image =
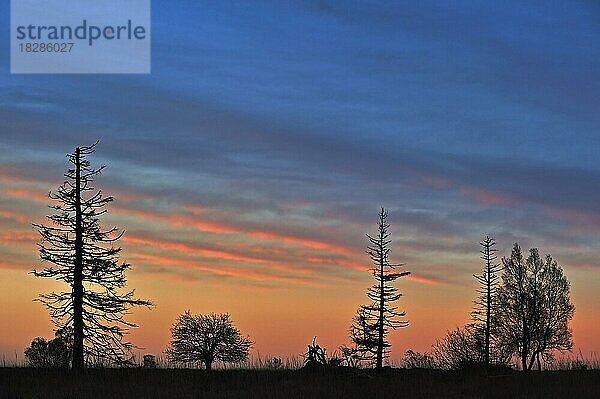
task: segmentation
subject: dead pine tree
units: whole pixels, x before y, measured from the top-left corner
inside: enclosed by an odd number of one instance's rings
[[[130,268],[130,264],[117,260],[122,248],[114,245],[124,234],[115,227],[103,231],[98,218],[107,212],[106,206],[113,201],[113,197],[104,195],[93,187],[94,178],[103,171],[104,165],[93,169],[87,157],[95,152],[97,141],[94,145],[77,147],[74,152],[66,155],[72,166],[64,175],[65,180],[55,192],[50,192],[49,197],[55,204],[48,206],[55,212],[46,217],[51,221],[50,225],[34,224],[41,236],[41,241],[38,245],[41,260],[50,264],[41,270],[33,270],[32,274],[38,277],[49,278],[66,283],[70,289],[57,293],[40,294],[38,300],[48,308],[54,325],[60,329],[73,327],[73,349],[72,368],[79,371],[85,367],[85,357],[104,363],[108,362],[117,363],[125,361],[133,345],[123,340],[129,329],[137,326],[123,318],[133,306],[152,306],[151,302],[134,298],[134,291],[122,291],[126,284],[125,272]]]
[[[381,369],[383,365],[383,360],[386,356],[385,351],[390,345],[386,338],[390,328],[395,329],[408,326],[408,321],[399,319],[405,316],[405,312],[399,312],[398,307],[393,305],[402,295],[391,283],[401,277],[409,275],[409,271],[395,272],[394,269],[404,264],[391,264],[388,258],[391,252],[389,226],[387,219],[388,215],[384,208],[380,209],[378,225],[378,234],[374,237],[368,234],[366,235],[369,241],[366,252],[370,257],[373,264],[372,271],[376,282],[367,292],[368,298],[373,302],[369,305],[362,305],[358,310],[353,323],[350,337],[356,347],[357,352],[362,360],[375,361],[376,369]]]
[[[494,306],[493,302],[499,278],[498,274],[502,269],[501,265],[497,262],[497,252],[495,239],[486,235],[480,244],[481,248],[481,258],[484,262],[483,271],[478,275],[474,274],[473,276],[479,284],[477,291],[478,296],[474,303],[474,310],[470,313],[474,322],[483,328],[484,340],[484,361],[488,366],[490,363],[491,328]]]

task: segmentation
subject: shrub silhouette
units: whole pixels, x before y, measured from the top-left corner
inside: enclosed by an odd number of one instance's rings
[[[30,346],[25,349],[24,354],[27,360],[27,364],[31,367],[51,367],[68,368],[72,355],[72,329],[58,329],[55,334],[55,338],[49,341],[41,337],[36,337],[32,342]]]
[[[240,362],[248,359],[249,348],[254,344],[248,337],[243,337],[237,328],[235,328],[229,314],[192,315],[189,310],[179,316],[171,329],[172,339],[166,353],[170,361],[183,364],[202,362],[207,370],[211,370],[214,361],[229,362]]]

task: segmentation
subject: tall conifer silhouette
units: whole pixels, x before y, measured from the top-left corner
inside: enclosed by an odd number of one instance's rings
[[[480,244],[481,248],[481,258],[484,262],[484,266],[481,274],[473,276],[478,282],[480,286],[477,290],[478,296],[476,300],[474,309],[471,313],[472,319],[483,329],[484,343],[484,360],[486,364],[490,364],[492,321],[494,314],[495,302],[494,304],[495,292],[500,278],[498,274],[502,269],[501,265],[497,262],[497,250],[495,247],[496,243],[494,238],[486,235]]]
[[[408,326],[408,321],[400,319],[405,316],[405,312],[399,312],[398,307],[393,305],[402,295],[391,283],[401,277],[409,275],[409,271],[395,272],[396,268],[403,265],[390,263],[389,256],[391,252],[389,226],[387,219],[388,215],[383,207],[379,213],[378,232],[376,236],[367,235],[369,242],[366,252],[373,263],[372,271],[376,282],[368,291],[367,295],[373,303],[361,306],[358,310],[351,328],[350,338],[354,343],[362,359],[375,361],[376,368],[383,368],[383,358],[387,357],[386,350],[390,345],[386,338],[390,328],[394,329]]]
[[[70,289],[57,293],[40,294],[39,299],[49,310],[55,326],[60,329],[73,327],[73,350],[72,369],[83,369],[85,365],[85,355],[96,361],[123,362],[133,345],[123,340],[128,330],[136,325],[125,320],[124,316],[132,306],[151,306],[149,301],[134,298],[134,291],[122,292],[126,282],[125,272],[130,268],[130,264],[117,260],[122,249],[114,245],[124,234],[115,227],[103,231],[98,218],[107,212],[106,206],[113,201],[113,197],[103,195],[102,191],[94,188],[92,184],[105,167],[93,168],[87,157],[95,152],[97,141],[94,145],[77,147],[74,152],[66,155],[72,166],[64,175],[66,181],[54,192],[50,192],[49,196],[55,203],[49,207],[55,212],[47,217],[52,225],[34,224],[41,236],[41,241],[38,245],[41,260],[51,264],[40,271],[36,270],[31,271],[36,277],[51,278],[66,283]]]

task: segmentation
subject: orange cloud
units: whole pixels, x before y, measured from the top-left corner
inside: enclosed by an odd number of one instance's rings
[[[124,242],[140,245],[145,245],[164,250],[172,251],[186,254],[187,255],[194,255],[203,257],[220,259],[252,263],[266,263],[271,261],[264,259],[239,255],[234,254],[226,251],[206,249],[196,247],[187,244],[170,241],[149,239],[138,235],[128,234],[124,236]]]
[[[239,229],[225,223],[215,222],[203,220],[193,215],[177,213],[165,213],[149,211],[116,205],[113,211],[115,213],[134,217],[141,220],[151,222],[158,222],[173,227],[191,227],[203,232],[218,234],[230,234],[239,233]]]
[[[351,260],[363,255],[361,250],[330,242],[278,232],[244,227],[230,223],[210,220],[202,216],[208,211],[199,205],[181,206],[187,212],[163,212],[136,208],[133,204],[147,198],[147,196],[122,190],[117,190],[117,196],[123,199],[126,205],[117,202],[110,212],[118,215],[131,217],[146,222],[159,223],[172,228],[192,228],[205,233],[228,235],[236,235],[264,243],[247,246],[241,252],[224,249],[202,248],[194,245],[155,238],[150,238],[144,235],[125,235],[124,242],[137,246],[148,246],[166,251],[184,254],[188,256],[268,266],[273,270],[306,274],[315,272],[315,268],[307,267],[306,264],[323,265],[331,265],[346,269],[365,271],[369,268],[368,262],[358,262]],[[11,187],[4,191],[10,198],[23,199],[46,205],[51,202],[46,192],[25,187]],[[29,224],[30,217],[14,212],[0,210],[0,216],[20,222]],[[15,178],[13,172],[0,168],[0,179],[23,183],[22,176]],[[30,240],[35,241],[37,238],[34,233],[11,240],[22,241]],[[414,277],[414,281],[431,284],[431,280]]]
[[[204,262],[206,258],[215,260],[248,263],[267,268],[266,273],[302,274],[306,275],[315,273],[317,269],[313,267],[307,267],[306,263],[322,265],[318,270],[322,272],[327,272],[325,266],[332,265],[345,269],[353,269],[363,271],[368,269],[363,265],[342,259],[326,257],[307,257],[303,252],[284,252],[289,256],[276,259],[269,258],[272,254],[271,250],[263,251],[255,246],[236,243],[230,247],[236,251],[202,248],[200,243],[196,245],[137,235],[125,234],[124,239],[125,243],[133,245],[133,251],[147,253],[146,248],[155,248],[180,258],[197,257]],[[348,279],[341,274],[340,279]],[[238,253],[248,253],[251,255],[242,255]]]
[[[120,214],[132,216],[144,221],[162,223],[171,227],[190,227],[203,232],[218,234],[235,234],[246,235],[255,239],[264,240],[277,241],[286,244],[293,244],[316,250],[323,250],[340,254],[346,255],[351,252],[351,248],[312,239],[304,238],[292,235],[261,230],[251,229],[222,222],[209,221],[194,214],[172,213],[164,213],[128,208],[130,207],[116,207],[115,211]]]
[[[32,264],[23,260],[13,259],[15,260],[9,260],[4,259],[0,260],[0,270],[31,270],[32,268]]]
[[[367,261],[363,263],[351,261],[344,258],[321,257],[317,256],[310,256],[305,258],[306,262],[313,264],[330,264],[340,266],[345,268],[354,270],[364,272],[368,271],[371,267]]]
[[[14,183],[20,183],[24,181],[32,181],[32,179],[28,178],[23,175],[21,170],[12,166],[4,165],[0,165],[0,180],[5,182]]]
[[[253,230],[248,231],[248,235],[254,238],[262,240],[271,240],[300,245],[308,248],[328,251],[341,254],[347,254],[351,251],[349,248],[338,245],[323,242],[311,239],[303,238],[295,236],[272,232]]]
[[[407,279],[415,282],[430,285],[446,285],[447,283],[442,280],[417,274],[411,273],[410,275],[406,276]]]
[[[30,201],[47,205],[53,202],[49,197],[47,192],[45,193],[38,190],[29,189],[25,188],[9,188],[4,191],[9,196],[13,198],[29,200]]]
[[[29,243],[33,243],[39,241],[40,237],[38,233],[34,231],[28,232],[17,232],[14,231],[10,232],[0,232],[0,242],[5,244],[8,243],[18,244]]]
[[[244,268],[220,266],[211,266],[199,261],[181,258],[176,256],[168,256],[135,252],[131,254],[138,262],[147,263],[161,268],[166,271],[169,268],[175,268],[182,267],[191,270],[208,273],[217,277],[233,277],[251,280],[261,282],[278,282],[291,283],[305,285],[309,284],[310,280],[306,278],[302,277],[275,274],[263,272],[259,270],[248,268]],[[176,269],[171,272],[176,272]]]
[[[271,269],[287,272],[292,271],[296,273],[314,273],[315,269],[303,267],[301,263],[308,263],[318,265],[334,265],[344,269],[349,269],[363,272],[369,270],[368,258],[363,262],[358,262],[351,260],[365,255],[353,248],[285,234],[260,230],[237,228],[232,225],[226,225],[226,229],[212,229],[211,233],[220,234],[236,234],[262,241],[274,241],[267,250],[256,252],[257,246],[250,246],[250,248],[243,248],[242,252],[251,253],[253,255],[242,255],[226,250],[199,248],[193,245],[165,240],[158,238],[150,238],[140,235],[125,235],[125,241],[131,244],[149,246],[160,249],[198,257],[268,265]],[[160,221],[173,227],[193,227],[206,233],[205,223],[197,217],[183,214],[170,215],[158,214],[147,211],[133,210],[135,217],[141,216],[145,220]],[[411,278],[414,282],[431,285],[443,284],[442,280],[419,275]],[[285,245],[293,245],[315,253],[291,252],[277,247],[277,243]],[[283,259],[275,260],[269,257],[276,254]]]
[[[598,231],[600,224],[600,216],[594,213],[580,210],[564,209],[546,206],[544,209],[544,213],[549,216],[549,217],[566,221],[571,224],[574,232],[585,234]]]
[[[427,185],[433,188],[438,189],[445,189],[449,188],[453,185],[451,181],[445,178],[438,176],[431,175],[424,172],[419,172],[416,176],[420,176],[423,182]]]
[[[462,187],[458,190],[465,196],[471,198],[480,203],[484,205],[509,205],[518,202],[517,198],[509,195],[496,193],[484,190],[478,188],[468,187]]]
[[[29,222],[30,216],[22,212],[14,211],[12,210],[0,209],[0,219],[6,219],[15,221],[19,223],[28,224],[29,224]]]

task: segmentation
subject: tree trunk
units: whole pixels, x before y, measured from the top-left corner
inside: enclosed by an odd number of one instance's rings
[[[206,370],[212,370],[212,366],[213,360],[208,358],[206,358],[205,360],[204,358],[205,367],[206,365]]]
[[[385,304],[384,289],[384,267],[383,248],[380,244],[380,288],[379,286],[380,292],[379,315],[378,322],[378,341],[376,357],[376,368],[380,370],[383,366],[384,337],[384,308]],[[383,241],[383,237],[379,236],[382,243]]]
[[[521,357],[522,367],[522,371],[525,371],[529,369],[527,360],[528,356],[527,331],[527,329],[525,325],[523,329],[522,344]]]
[[[74,370],[81,370],[84,368],[83,331],[83,234],[81,200],[81,173],[80,148],[76,147],[76,171],[75,204],[76,221],[75,232],[75,259],[72,291],[73,301],[73,323],[74,331],[73,354],[73,364],[72,366]]]
[[[519,284],[521,285],[520,290],[521,291],[520,298],[520,312],[520,316],[522,320],[523,325],[521,334],[522,346],[521,351],[522,371],[526,371],[529,370],[527,360],[529,349],[529,329],[525,312],[524,308],[525,304],[525,296],[523,293],[522,282]]]
[[[486,315],[485,338],[485,362],[489,367],[490,361],[490,339],[491,317],[491,308],[492,304],[491,291],[491,282],[490,278],[491,272],[491,263],[489,260],[487,263],[487,292]],[[487,253],[487,257],[489,258],[489,247],[486,249]]]

